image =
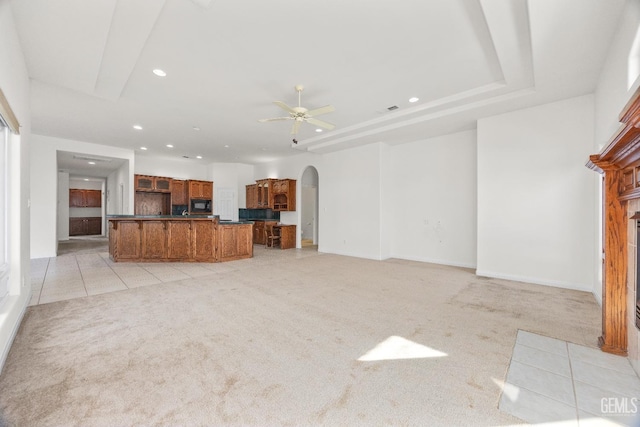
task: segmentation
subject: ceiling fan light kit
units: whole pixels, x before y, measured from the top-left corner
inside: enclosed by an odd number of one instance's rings
[[[292,136],[298,133],[301,123],[305,122],[330,130],[334,129],[335,125],[325,121],[314,118],[317,116],[335,111],[335,109],[332,105],[328,105],[311,110],[308,109],[301,106],[301,93],[304,88],[301,84],[294,87],[298,94],[298,107],[292,107],[281,101],[274,101],[274,103],[284,110],[289,113],[289,116],[263,119],[260,119],[259,122],[264,122],[288,120],[294,120],[291,132]]]

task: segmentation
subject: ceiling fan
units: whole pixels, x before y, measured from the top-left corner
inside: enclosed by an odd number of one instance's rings
[[[290,114],[289,116],[263,119],[257,120],[260,122],[265,122],[287,120],[294,120],[293,126],[291,132],[292,135],[296,135],[302,122],[306,122],[326,129],[331,130],[336,126],[320,119],[314,117],[331,112],[332,112],[336,109],[331,105],[327,105],[313,110],[309,110],[301,106],[301,93],[304,88],[302,85],[296,85],[295,89],[298,93],[298,107],[291,107],[280,101],[275,101],[274,103]]]

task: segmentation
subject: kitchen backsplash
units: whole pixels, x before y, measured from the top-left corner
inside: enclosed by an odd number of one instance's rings
[[[248,209],[240,208],[239,211],[239,220],[246,219],[257,219],[280,220],[280,211],[274,211],[270,209]]]

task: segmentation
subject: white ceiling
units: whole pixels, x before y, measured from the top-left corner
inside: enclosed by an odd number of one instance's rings
[[[326,0],[319,2],[300,0],[90,0],[10,0],[31,80],[32,133],[135,149],[138,155],[188,157],[195,162],[228,162],[259,163],[305,151],[328,152],[372,142],[402,143],[474,127],[477,118],[592,92],[624,7],[625,0],[406,0],[402,1]],[[316,133],[313,125],[303,124],[294,146],[290,133],[291,121],[259,123],[258,119],[284,115],[273,101],[297,105],[296,83],[305,85],[301,104],[311,110],[332,103],[336,111],[319,117],[336,125],[335,130]],[[151,73],[155,67],[168,73],[163,79]],[[413,95],[421,99],[413,105],[407,101]],[[393,105],[400,107],[393,112],[386,109]],[[138,123],[144,130],[132,129]]]

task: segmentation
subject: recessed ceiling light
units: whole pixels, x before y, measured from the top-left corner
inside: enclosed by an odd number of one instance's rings
[[[96,163],[92,161],[89,161],[88,164],[93,165],[97,164]]]
[[[416,102],[420,99],[416,97],[413,97],[409,99],[409,102],[412,103]]]
[[[141,150],[147,150],[147,147],[140,147]]]
[[[167,75],[166,72],[161,69],[154,69],[153,72],[156,76],[165,77]]]
[[[89,181],[89,179],[87,178],[85,178],[84,181]]]
[[[229,145],[224,145],[224,148],[229,148]]]
[[[167,144],[166,147],[171,148],[175,147],[171,144]]]
[[[318,127],[315,131],[318,133],[322,132],[323,130],[319,128]]]
[[[195,131],[200,131],[200,128],[196,126],[194,126],[193,129]]]
[[[195,157],[198,159],[202,159],[202,156],[199,155]]]
[[[137,130],[141,130],[143,129],[142,126],[138,125],[134,125],[133,128]]]

